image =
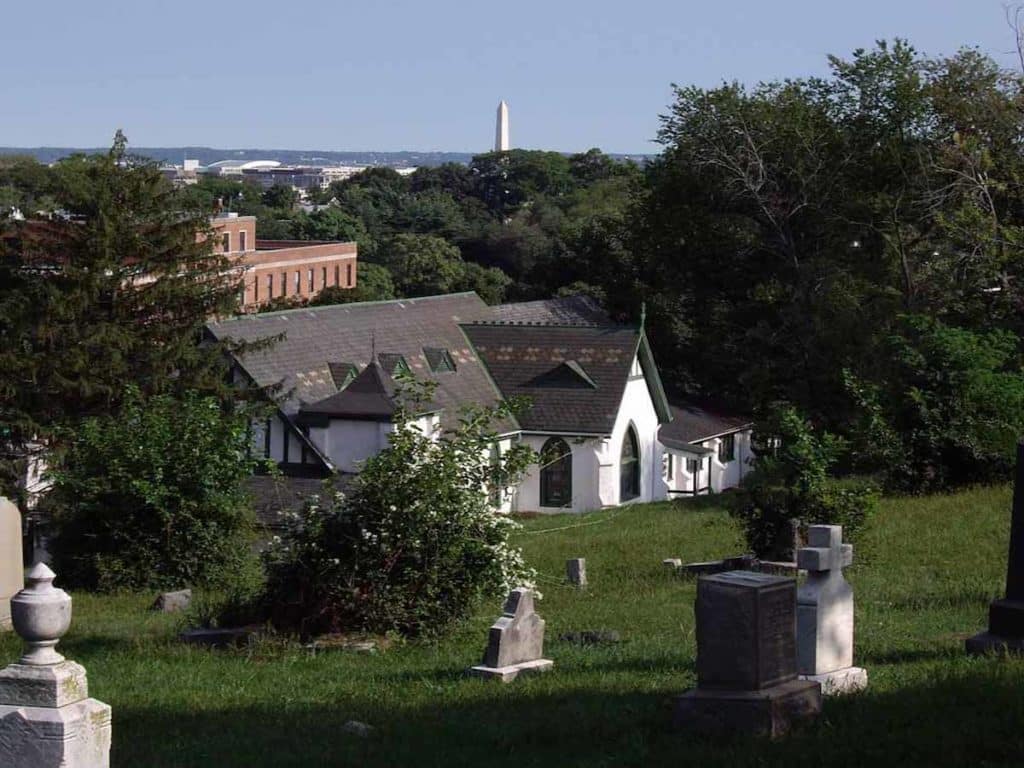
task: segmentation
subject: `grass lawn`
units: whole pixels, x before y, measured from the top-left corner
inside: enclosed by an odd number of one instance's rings
[[[880,517],[855,550],[855,564],[847,573],[857,597],[857,663],[869,670],[870,688],[860,695],[827,701],[821,720],[777,743],[756,739],[706,741],[675,734],[667,729],[670,697],[694,685],[693,583],[674,579],[660,565],[664,556],[700,560],[742,551],[740,534],[726,515],[709,500],[632,507],[579,517],[561,516],[529,520],[520,538],[530,562],[542,573],[540,611],[547,621],[546,655],[556,661],[553,672],[507,685],[465,678],[464,669],[480,660],[488,627],[500,610],[497,601],[443,643],[396,646],[376,656],[337,652],[311,658],[298,649],[265,643],[246,652],[205,651],[185,647],[174,640],[180,619],[146,612],[152,594],[104,597],[76,593],[74,627],[59,649],[88,668],[91,694],[114,707],[114,766],[157,768],[161,766],[601,766],[640,765],[763,766],[1024,765],[1024,661],[966,658],[962,639],[985,627],[988,602],[1003,589],[1011,492],[1005,487],[937,497],[885,501]],[[621,644],[582,648],[557,640],[563,632],[592,629],[618,629]],[[579,593],[561,584],[565,559],[586,556],[590,587]],[[365,741],[340,730],[350,718],[373,724],[377,731]],[[19,645],[9,634],[0,639],[0,663],[15,659]]]

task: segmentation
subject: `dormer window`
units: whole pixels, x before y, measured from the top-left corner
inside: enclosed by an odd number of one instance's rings
[[[380,353],[378,356],[378,361],[385,372],[394,377],[400,374],[411,374],[411,370],[403,355],[395,353]]]
[[[456,365],[454,360],[448,350],[443,348],[428,347],[430,348],[423,348],[423,352],[429,367],[433,373],[447,373],[456,371]]]
[[[333,362],[328,364],[332,379],[338,391],[342,390],[354,379],[358,372],[357,368],[354,364],[345,362]]]

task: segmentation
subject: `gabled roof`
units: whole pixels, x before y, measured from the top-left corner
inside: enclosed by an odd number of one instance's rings
[[[363,369],[343,390],[316,403],[304,405],[300,408],[299,415],[300,424],[304,417],[340,417],[356,420],[390,421],[399,406],[395,398],[395,386],[392,379],[379,363],[375,361]]]
[[[614,426],[633,362],[647,341],[640,329],[624,326],[511,325],[499,323],[463,324],[463,329],[505,398],[527,397],[532,405],[518,417],[523,430],[579,434],[610,434]],[[639,356],[660,418],[669,419],[667,403],[662,403],[657,371],[643,361],[650,356],[648,351]]]
[[[281,335],[283,339],[267,347],[248,350],[237,361],[259,387],[282,386],[281,411],[293,418],[303,405],[319,404],[339,392],[330,364],[335,363],[335,375],[338,361],[349,361],[364,368],[378,350],[403,356],[414,376],[437,381],[434,403],[441,410],[442,427],[455,426],[461,406],[468,404],[494,405],[501,397],[460,329],[458,323],[488,318],[490,309],[474,292],[380,302],[352,303],[247,315],[207,324],[213,336],[251,342]],[[424,348],[446,348],[457,366],[456,372],[433,375],[424,354]],[[503,424],[498,429],[513,431],[516,424]]]
[[[489,308],[489,319],[496,322],[517,323],[609,325],[612,321],[608,315],[591,297],[581,295],[500,305]]]
[[[671,404],[672,421],[660,427],[658,436],[660,442],[668,447],[683,450],[694,449],[693,444],[716,437],[742,431],[752,426],[750,419],[741,416],[729,415],[718,409],[693,403]]]

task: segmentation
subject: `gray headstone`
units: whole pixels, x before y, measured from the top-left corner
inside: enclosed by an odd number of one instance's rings
[[[583,587],[587,586],[586,561],[584,558],[567,559],[566,566],[567,579],[570,584],[579,587]]]
[[[488,645],[481,665],[471,668],[470,672],[480,676],[497,678],[506,682],[512,680],[521,672],[545,671],[553,667],[553,662],[542,658],[545,622],[535,611],[532,589],[518,588],[509,593],[502,615],[490,628]]]
[[[978,654],[990,652],[1024,654],[1024,443],[1018,443],[1017,451],[1016,476],[1012,507],[1005,598],[993,601],[990,605],[988,630],[966,640],[967,653]]]
[[[24,587],[23,575],[24,571],[22,549],[22,525],[20,512],[14,503],[4,497],[0,497],[0,630],[11,630],[11,620],[10,599]]]
[[[697,672],[699,687],[704,688],[734,690],[759,690],[796,678],[796,582],[792,579],[746,571],[734,571],[701,578],[699,582],[696,609],[696,629],[698,648]]]
[[[796,626],[796,580],[750,571],[732,571],[703,577],[699,580],[696,607],[698,656],[697,661],[698,686],[675,699],[672,722],[677,729],[706,733],[735,732],[782,736],[796,721],[815,717],[821,711],[821,685],[816,682],[797,679],[795,630]]]

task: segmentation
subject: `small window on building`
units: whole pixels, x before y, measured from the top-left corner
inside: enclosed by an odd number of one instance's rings
[[[253,284],[254,294],[254,301],[257,302],[260,300],[259,289],[259,281],[258,276],[254,276]]]
[[[353,287],[353,268],[351,263],[346,264],[346,283],[347,287]]]
[[[394,377],[400,374],[410,374],[411,370],[403,355],[395,353],[378,353],[378,361],[383,369],[389,374]]]
[[[735,457],[735,435],[729,435],[724,437],[720,438],[718,448],[718,458],[721,463],[725,463],[733,461]]]
[[[287,293],[287,272],[281,272],[281,295],[286,297]]]
[[[700,460],[694,459],[686,459],[686,468],[688,473],[692,475],[698,472],[700,467]]]
[[[624,436],[620,458],[620,501],[636,498],[640,495],[640,460],[639,447],[635,431],[631,425]]]
[[[327,283],[328,273],[327,267],[323,267],[322,270],[321,289],[327,287]]]
[[[540,504],[544,507],[564,508],[572,506],[572,454],[569,446],[562,438],[552,437],[544,444],[540,456],[541,467],[540,472]]]
[[[311,267],[308,271],[308,290],[311,294],[314,290],[314,271]]]
[[[340,283],[340,266],[335,264],[334,269],[334,285],[339,287]]]
[[[448,373],[456,371],[456,365],[448,350],[444,348],[431,347],[423,348],[424,355],[430,369],[433,373]]]
[[[300,270],[295,270],[294,289],[294,294],[298,296],[301,292],[301,274]]]
[[[222,251],[225,253],[229,253],[231,250],[231,241],[229,232],[224,232],[222,235]]]
[[[274,277],[272,273],[267,275],[266,279],[267,285],[267,299],[273,299],[274,283]]]
[[[239,232],[239,250],[243,252],[246,251],[247,239],[247,232],[243,230]]]
[[[663,468],[664,479],[671,481],[673,479],[674,469],[674,458],[673,454],[668,452],[664,453]]]

